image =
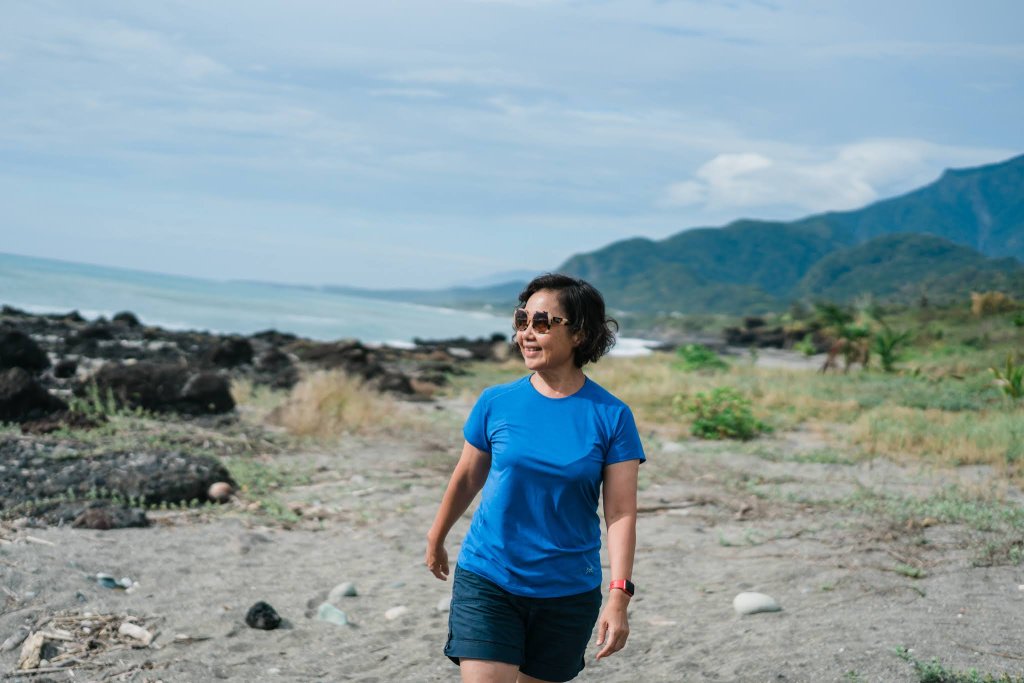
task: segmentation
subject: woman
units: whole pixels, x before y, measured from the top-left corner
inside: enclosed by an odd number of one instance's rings
[[[630,408],[584,375],[582,365],[597,361],[614,343],[613,320],[607,318],[601,294],[586,282],[557,274],[536,277],[520,294],[514,317],[515,339],[531,375],[483,391],[464,426],[465,444],[428,536],[425,564],[438,579],[447,580],[450,565],[444,543],[449,531],[482,488],[482,496],[463,544],[455,571],[446,654],[460,666],[463,682],[568,681],[579,673],[594,624],[598,621],[598,660],[623,648],[628,637],[627,606],[633,591],[631,576],[634,557],[638,467],[645,458]],[[612,579],[603,611],[598,500],[602,486]]]

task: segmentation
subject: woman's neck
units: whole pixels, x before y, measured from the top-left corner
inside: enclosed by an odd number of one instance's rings
[[[582,370],[574,366],[568,369],[560,371],[536,371],[530,381],[536,390],[543,395],[552,398],[561,398],[569,396],[577,392],[584,385],[586,378]]]

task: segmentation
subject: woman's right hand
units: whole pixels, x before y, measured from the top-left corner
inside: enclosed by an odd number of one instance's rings
[[[449,573],[449,568],[448,555],[443,543],[436,543],[428,542],[425,557],[425,564],[435,577],[441,580],[446,580]]]

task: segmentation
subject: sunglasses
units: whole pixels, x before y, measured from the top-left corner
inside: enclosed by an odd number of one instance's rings
[[[536,334],[548,334],[552,325],[561,324],[569,325],[569,321],[564,318],[556,316],[549,316],[548,312],[544,311],[538,311],[534,313],[531,322],[528,312],[522,308],[517,308],[513,315],[514,327],[517,331],[522,332],[532,325],[533,329]]]

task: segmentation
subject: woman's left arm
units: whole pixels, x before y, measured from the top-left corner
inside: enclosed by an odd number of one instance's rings
[[[637,489],[639,460],[633,459],[605,466],[603,484],[604,512],[607,529],[607,538],[612,580],[631,579],[636,545]],[[597,659],[611,655],[624,647],[629,634],[627,611],[630,596],[623,590],[616,589],[610,591],[605,605],[598,620],[598,646],[604,645],[597,654]]]

